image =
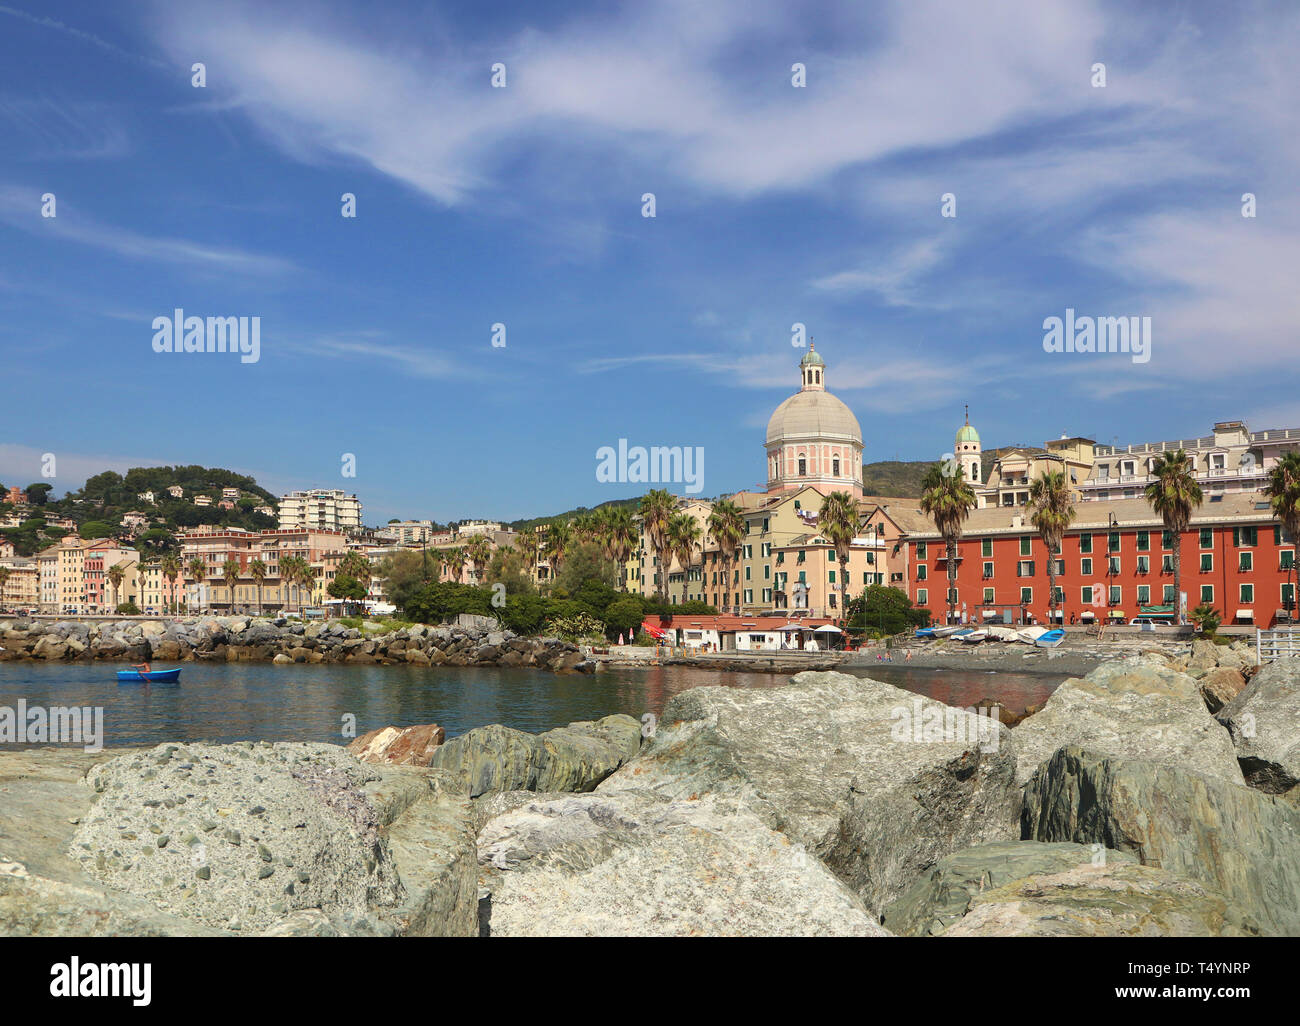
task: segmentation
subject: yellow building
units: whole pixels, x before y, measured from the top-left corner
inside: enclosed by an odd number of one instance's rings
[[[39,607],[40,599],[40,579],[38,563],[35,558],[12,556],[0,559],[0,568],[9,571],[0,592],[0,606],[10,610],[19,609],[35,609]]]

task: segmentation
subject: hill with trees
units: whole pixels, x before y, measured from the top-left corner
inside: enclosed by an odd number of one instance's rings
[[[81,537],[89,539],[123,535],[122,519],[129,513],[138,513],[147,518],[147,524],[135,530],[133,544],[145,557],[177,549],[176,533],[201,525],[237,527],[253,531],[277,527],[277,517],[255,512],[255,506],[278,507],[278,498],[257,483],[253,477],[224,469],[192,465],[131,468],[124,475],[110,470],[90,477],[80,489],[70,491],[61,499],[52,498],[48,484],[32,484],[27,489],[32,508],[20,526],[0,529],[0,536],[12,541],[18,554],[29,556],[62,538],[68,531],[46,524],[45,513],[73,520]],[[233,509],[219,508],[223,488],[238,488],[241,494]],[[0,513],[24,512],[23,508],[0,502]],[[213,500],[210,506],[195,506],[194,499],[205,494]],[[184,494],[175,498],[166,489],[179,485]],[[139,496],[153,492],[152,504]]]

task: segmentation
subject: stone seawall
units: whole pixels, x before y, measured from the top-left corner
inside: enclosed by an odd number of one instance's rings
[[[380,626],[363,624],[363,630],[329,622],[305,623],[287,620],[234,616],[163,620],[75,621],[0,620],[0,660],[31,659],[50,661],[107,660],[124,662],[265,661],[276,663],[336,663],[535,667],[557,672],[588,672],[596,668],[573,644],[556,638],[520,637],[509,631],[470,626],[412,626],[382,633]]]

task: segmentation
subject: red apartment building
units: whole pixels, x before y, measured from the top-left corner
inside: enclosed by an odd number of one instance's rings
[[[254,532],[236,528],[202,527],[178,536],[182,547],[184,578],[190,581],[189,562],[196,555],[205,562],[209,606],[216,608],[225,607],[228,611],[253,610],[259,601],[264,609],[272,609],[287,604],[289,596],[282,594],[278,560],[291,554],[304,559],[316,569],[318,577],[322,576],[326,554],[347,551],[347,538],[343,531],[309,528],[272,529]],[[232,594],[223,577],[224,564],[229,558],[240,565],[240,575]],[[250,565],[254,559],[261,559],[268,570],[260,586],[251,576]],[[311,602],[311,594],[305,594],[306,601]]]
[[[1066,624],[1142,615],[1173,615],[1177,610],[1172,568],[1173,541],[1144,499],[1077,503],[1075,521],[1056,554],[1059,615]],[[1265,498],[1258,493],[1208,496],[1179,540],[1182,590],[1186,593],[1188,611],[1205,602],[1219,610],[1225,624],[1271,626],[1295,616],[1292,568],[1296,546],[1273,518]],[[1045,546],[1022,508],[985,508],[970,512],[957,553],[956,604],[958,615],[971,622],[1031,619],[1048,623],[1049,596]],[[906,585],[915,605],[929,609],[934,623],[942,623],[947,614],[947,548],[932,526],[909,533],[911,556]]]

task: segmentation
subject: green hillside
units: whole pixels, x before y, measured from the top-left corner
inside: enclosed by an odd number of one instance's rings
[[[933,461],[879,461],[863,465],[864,494],[904,498],[919,498],[921,494],[921,483],[927,470],[933,465]],[[1037,454],[1045,452],[1043,448],[1028,446],[1017,446],[985,450],[982,454],[982,467],[986,477],[994,462],[1013,448]]]
[[[201,525],[239,527],[254,531],[278,526],[276,517],[252,511],[254,506],[267,505],[276,508],[279,500],[251,477],[224,469],[190,466],[131,468],[123,475],[110,470],[89,478],[82,488],[69,492],[61,499],[46,498],[19,527],[0,529],[0,535],[13,542],[18,555],[31,555],[61,538],[66,531],[46,526],[43,514],[49,512],[75,521],[80,536],[87,539],[120,535],[122,516],[131,511],[149,516],[149,523],[133,543],[146,556],[176,549],[176,533]],[[240,488],[241,496],[234,509],[227,510],[216,507],[224,488]],[[213,500],[211,507],[194,506],[194,497],[208,494]],[[185,490],[181,498],[173,498],[165,489],[176,484]],[[152,491],[156,501],[151,505],[137,496]]]

